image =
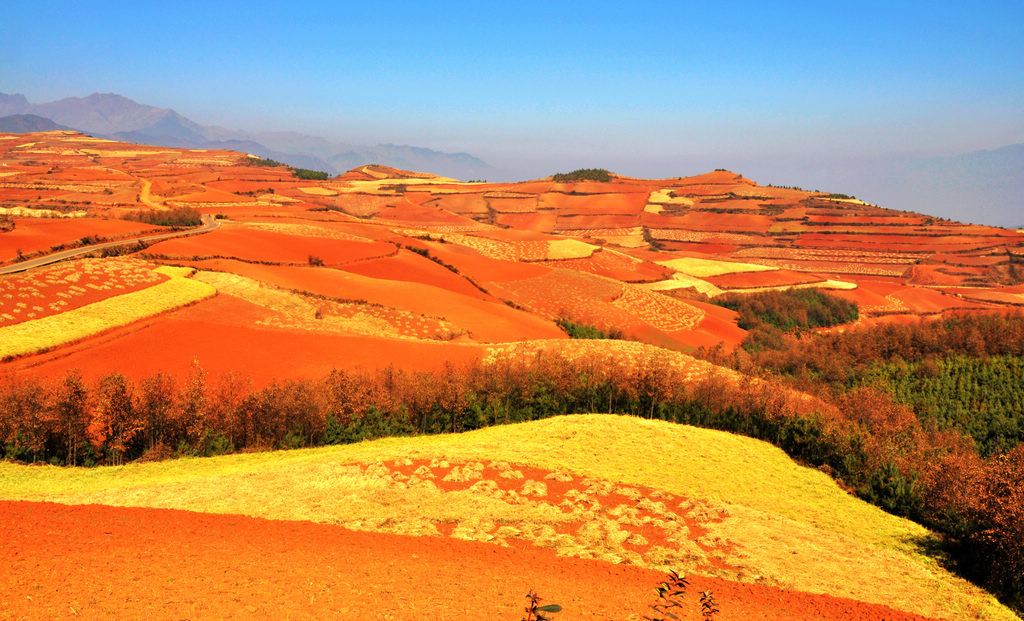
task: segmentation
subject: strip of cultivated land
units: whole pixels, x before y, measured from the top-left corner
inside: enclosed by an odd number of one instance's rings
[[[985,592],[948,572],[923,551],[932,535],[924,527],[888,514],[844,492],[824,473],[800,466],[768,443],[722,432],[629,417],[581,414],[451,435],[393,438],[344,446],[270,453],[256,453],[92,469],[0,465],[0,498],[176,509],[339,524],[354,529],[488,541],[504,546],[521,540],[565,554],[663,569],[667,567],[730,579],[855,599],[938,618],[1009,619],[1017,618]]]
[[[33,353],[69,343],[204,299],[216,294],[216,289],[209,285],[186,277],[180,268],[156,268],[171,277],[166,281],[144,289],[112,297],[61,313],[0,328],[0,358]]]

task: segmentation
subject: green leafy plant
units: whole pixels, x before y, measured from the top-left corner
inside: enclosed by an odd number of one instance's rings
[[[562,606],[555,604],[541,605],[542,598],[533,590],[531,589],[526,596],[528,600],[528,604],[525,608],[526,615],[522,621],[550,621],[551,618],[545,613],[556,613],[562,611]]]

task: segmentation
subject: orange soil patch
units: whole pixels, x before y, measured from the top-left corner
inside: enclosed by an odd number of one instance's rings
[[[476,251],[467,247],[460,247],[453,244],[432,243],[423,243],[433,256],[456,268],[463,275],[479,283],[517,280],[541,276],[549,272],[550,268],[534,263],[521,263],[512,261],[495,259],[482,256]]]
[[[219,204],[223,203],[252,202],[256,200],[254,197],[244,196],[240,196],[229,191],[225,191],[206,187],[205,191],[181,195],[173,197],[173,201],[184,203],[212,203]]]
[[[558,215],[556,219],[556,229],[564,231],[568,231],[580,229],[607,229],[630,228],[639,225],[638,216],[634,215]]]
[[[964,300],[952,295],[948,295],[939,290],[925,288],[909,287],[892,294],[892,297],[901,301],[911,312],[923,314],[937,313],[954,309],[967,308],[977,308],[979,304]]]
[[[493,297],[482,292],[468,281],[440,265],[411,251],[400,250],[398,256],[360,262],[346,267],[345,271],[362,275],[372,278],[419,283],[444,289],[468,296],[486,300],[494,301]]]
[[[612,250],[602,249],[593,253],[590,257],[552,261],[550,265],[583,272],[587,272],[628,282],[650,282],[669,278],[672,271],[649,262],[636,260],[627,255]]]
[[[105,238],[120,238],[146,234],[154,231],[165,230],[160,227],[130,221],[86,218],[52,219],[28,218],[14,218],[15,226],[13,230],[0,233],[0,261],[5,261],[15,258],[19,249],[26,254],[47,250],[56,245],[73,243],[86,236]]]
[[[0,365],[0,371],[29,372],[39,377],[59,378],[72,369],[80,369],[87,378],[94,378],[111,371],[117,371],[136,379],[164,371],[181,378],[186,377],[194,359],[213,376],[234,373],[251,378],[258,387],[273,381],[294,378],[321,378],[334,369],[378,369],[393,365],[410,370],[440,370],[446,361],[461,364],[479,359],[482,350],[478,346],[440,342],[341,335],[303,330],[251,325],[273,314],[264,309],[234,297],[222,294],[199,303],[42,354],[20,358]]]
[[[707,211],[691,211],[672,217],[675,227],[696,230],[765,233],[773,221],[769,216],[753,214],[719,213]]]
[[[637,324],[637,319],[630,311],[615,305],[612,301],[623,293],[623,284],[585,273],[561,269],[556,269],[545,275],[530,279],[492,283],[493,293],[548,319],[565,318],[607,329],[614,327],[628,330]]]
[[[483,193],[461,193],[459,194],[446,194],[432,197],[429,204],[455,213],[464,214],[487,214],[489,210],[487,202],[485,201]]]
[[[52,173],[46,175],[47,178],[55,180],[94,181],[126,181],[133,184],[136,180],[132,177],[124,172],[109,168],[101,168],[97,167],[85,168],[71,167],[73,168],[61,168],[56,170]]]
[[[620,193],[584,194],[566,194],[554,192],[541,195],[539,199],[539,206],[553,208],[558,211],[560,216],[579,215],[635,215],[643,211],[648,197],[642,192],[624,194]],[[615,192],[613,188],[604,190],[609,191]]]
[[[892,216],[840,216],[808,215],[808,222],[815,224],[860,224],[865,225],[870,224],[879,225],[902,226],[918,226],[924,223],[924,217]]]
[[[340,209],[346,213],[358,217],[368,217],[377,213],[388,205],[403,200],[397,195],[378,195],[355,193],[348,193],[335,197],[312,197],[301,192],[297,191],[287,194],[293,197]]]
[[[0,501],[0,547],[7,561],[0,587],[0,606],[14,618],[49,619],[68,616],[169,619],[188,618],[250,619],[255,617],[419,620],[423,619],[520,618],[527,590],[536,589],[547,603],[560,603],[564,608],[557,619],[626,619],[648,612],[654,587],[664,576],[659,572],[589,560],[558,557],[551,550],[503,548],[479,542],[350,531],[337,526],[169,510]],[[786,621],[799,619],[920,621],[926,618],[852,600],[693,576],[683,618],[699,619],[696,592],[712,589],[724,618]]]
[[[933,237],[925,235],[870,235],[870,227],[864,227],[869,229],[858,235],[807,233],[800,236],[796,243],[800,246],[874,250],[881,247],[903,252],[954,252],[998,246],[1006,243],[1007,239],[998,237],[975,237],[967,236],[957,237],[951,236]]]
[[[488,227],[487,226],[456,213],[435,207],[431,205],[418,205],[403,199],[402,201],[390,204],[380,210],[373,220],[393,225],[412,227],[421,227],[431,230],[443,230],[447,228],[454,230],[474,230]]]
[[[310,256],[320,257],[326,264],[337,265],[357,261],[394,255],[398,250],[393,244],[379,242],[365,242],[336,240],[312,237],[302,237],[237,226],[222,226],[221,228],[205,235],[174,239],[156,244],[147,250],[148,254],[176,257],[218,257],[237,258],[241,260],[307,264]]]
[[[554,230],[556,225],[556,215],[552,212],[535,212],[533,213],[509,213],[499,214],[495,217],[495,221],[498,225],[503,226],[510,227],[514,229],[538,232],[550,232]]]
[[[150,264],[134,259],[112,258],[107,260],[91,259],[60,263],[28,272],[0,277],[0,326],[9,325],[61,313],[114,296],[145,288],[166,280],[167,276],[154,272]]]
[[[297,290],[338,298],[362,300],[404,310],[429,317],[442,317],[456,326],[469,331],[473,340],[485,342],[505,342],[514,340],[548,338],[565,338],[564,333],[548,321],[510,307],[494,298],[469,296],[417,282],[407,282],[362,276],[356,273],[326,268],[255,265],[231,261],[195,262],[196,267],[203,269],[222,269],[286,289]],[[395,359],[396,364],[403,364],[402,359]]]
[[[538,200],[536,196],[524,196],[520,197],[506,196],[497,196],[485,195],[485,199],[489,208],[499,213],[533,213],[537,208],[538,204]]]
[[[786,286],[819,282],[825,279],[812,274],[782,270],[736,273],[717,276],[705,277],[703,279],[723,289],[736,289],[766,287]]]

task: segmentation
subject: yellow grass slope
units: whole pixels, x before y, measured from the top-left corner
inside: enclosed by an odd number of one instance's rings
[[[211,286],[186,277],[186,272],[177,271],[173,268],[159,268],[155,270],[170,276],[169,280],[144,289],[109,298],[65,312],[0,328],[0,358],[28,354],[69,343],[161,313],[214,295],[217,291]]]
[[[461,492],[440,492],[428,481],[397,483],[382,461],[411,459],[446,460],[469,465],[502,462],[556,471],[578,479],[652,488],[689,499],[666,512],[714,512],[719,519],[705,522],[706,539],[725,543],[722,561],[739,569],[721,570],[724,577],[846,597],[947,619],[1015,619],[1014,615],[982,591],[945,571],[918,547],[930,534],[922,527],[887,514],[844,493],[823,473],[796,465],[778,449],[762,442],[721,432],[627,417],[585,414],[453,435],[387,439],[347,446],[85,470],[0,464],[0,498],[170,508],[344,524],[349,527],[436,536],[438,523],[455,524],[454,536],[501,541],[503,536],[524,538],[567,554],[611,559],[618,526],[614,520],[598,521],[602,514],[621,515],[621,508],[577,512],[569,517],[531,494],[525,486],[513,497],[482,484]],[[677,529],[679,549],[655,560],[619,554],[620,560],[660,568],[670,564],[687,572],[696,547],[685,540],[685,528]],[[595,518],[594,526],[571,540],[551,536],[560,520]]]

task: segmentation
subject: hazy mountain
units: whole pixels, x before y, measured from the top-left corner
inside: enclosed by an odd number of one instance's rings
[[[72,129],[58,124],[47,118],[32,114],[15,114],[2,117],[0,117],[0,132],[13,133],[23,133],[62,130],[70,130]]]
[[[451,154],[413,146],[379,145],[371,146],[336,143],[319,137],[290,132],[251,133],[198,124],[170,109],[144,105],[116,94],[93,94],[86,97],[71,97],[43,104],[32,104],[22,95],[0,94],[0,116],[32,114],[93,135],[127,142],[190,148],[216,148],[237,150],[277,160],[297,167],[321,170],[336,174],[360,165],[375,163],[406,169],[428,172],[463,179],[485,178],[492,170],[486,163],[466,153]]]

